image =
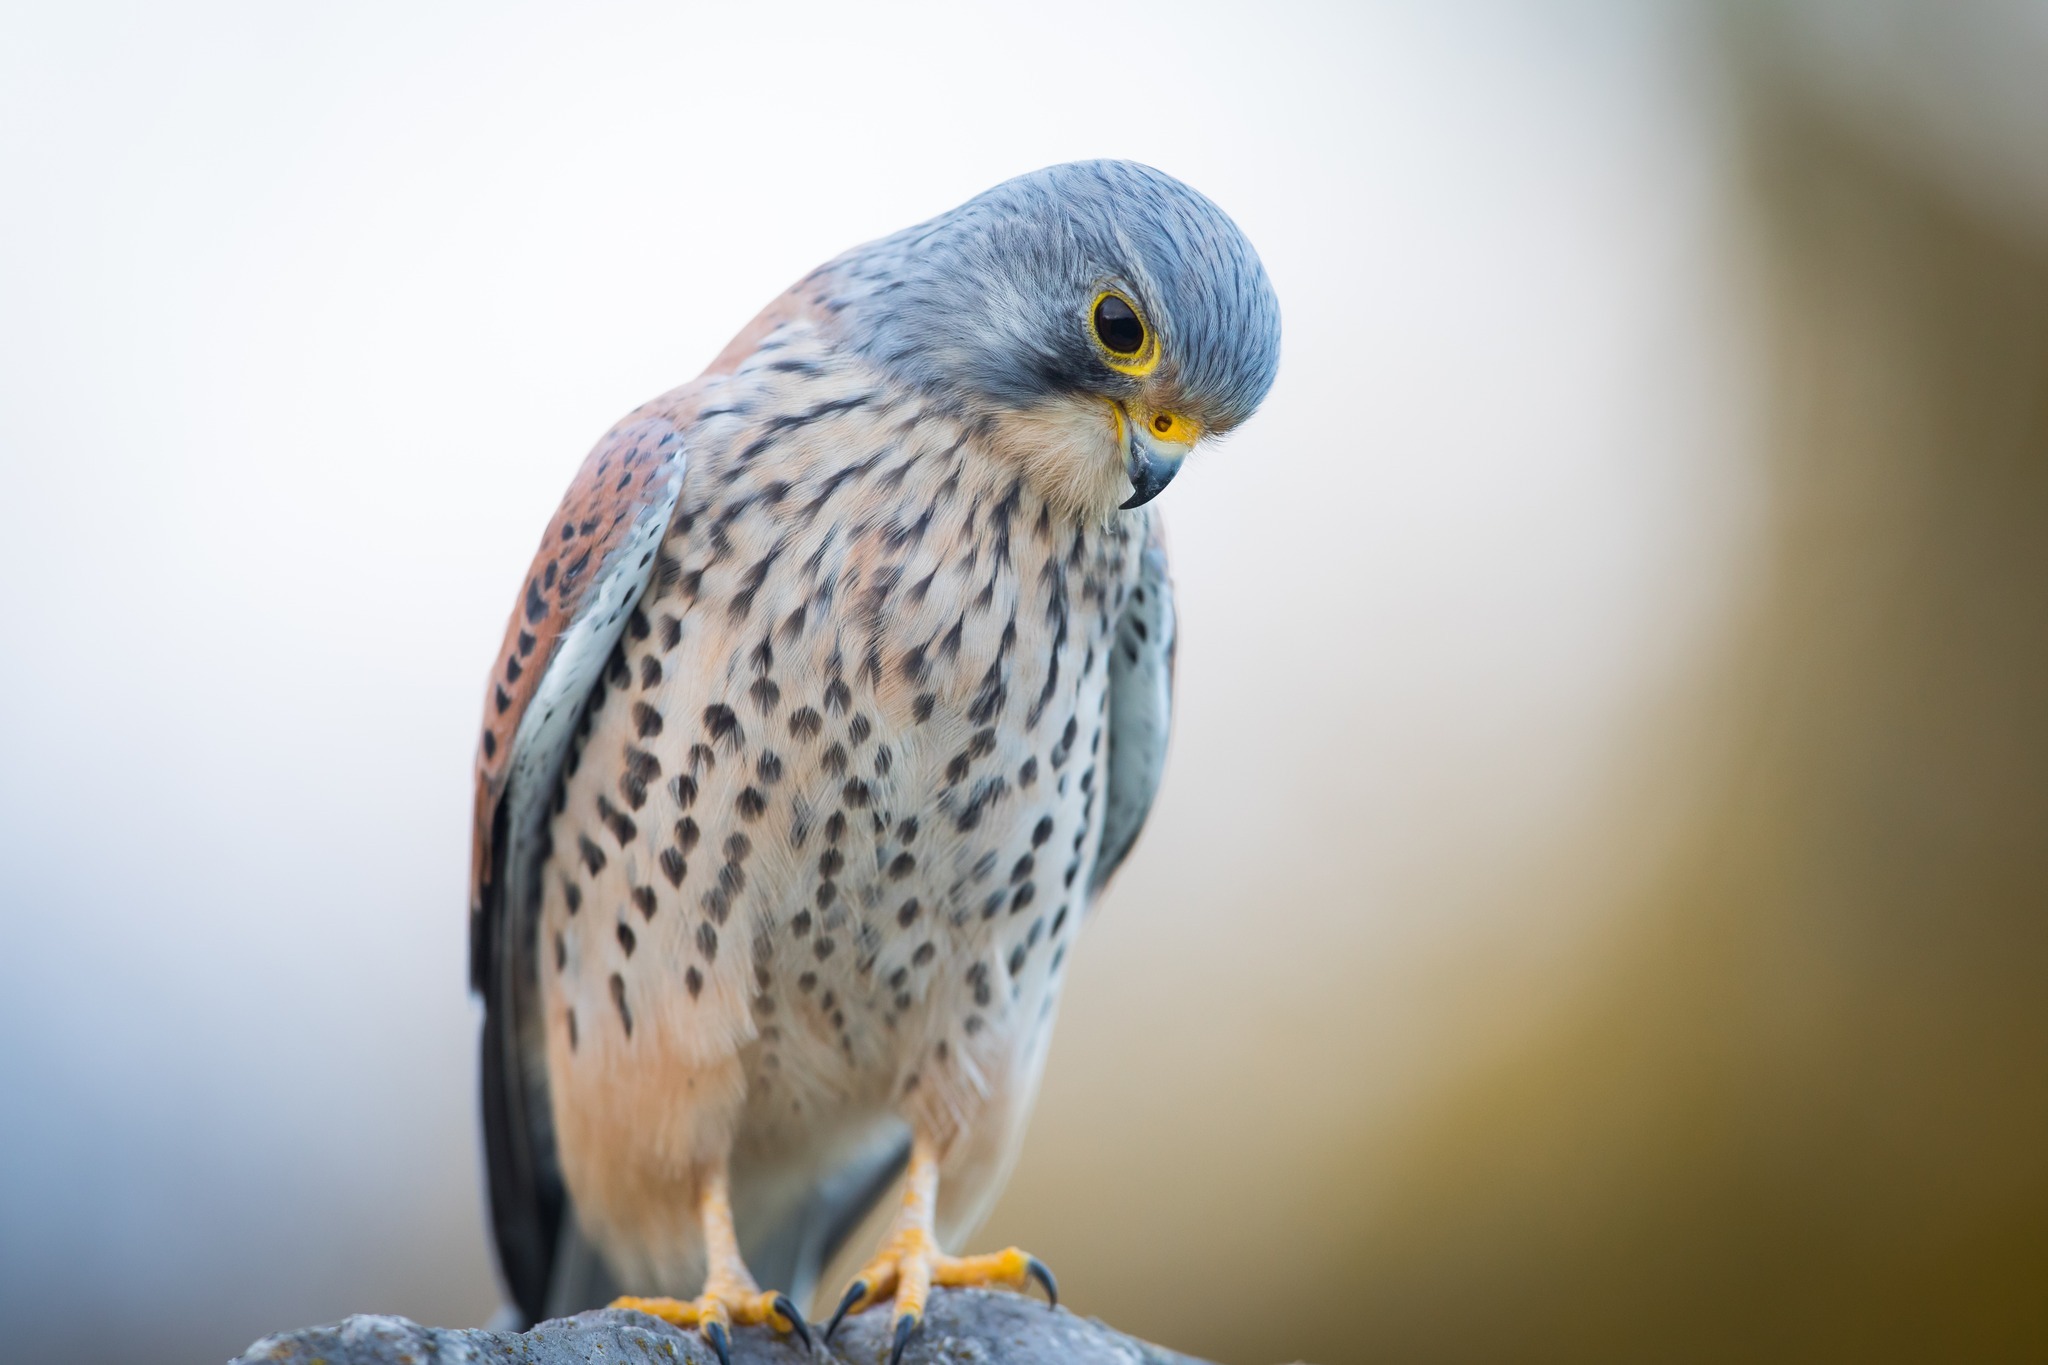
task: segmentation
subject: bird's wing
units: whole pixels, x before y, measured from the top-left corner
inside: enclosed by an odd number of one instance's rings
[[[1109,664],[1108,723],[1104,826],[1090,882],[1091,893],[1103,887],[1120,866],[1145,824],[1161,779],[1170,723],[1176,631],[1173,597],[1159,517],[1152,516],[1141,555],[1139,577],[1119,617]]]
[[[661,543],[680,491],[685,456],[682,435],[699,401],[692,385],[641,408],[603,438],[588,456],[542,540],[492,674],[477,760],[471,904],[471,979],[485,1006],[481,1066],[483,1113],[492,1215],[501,1268],[515,1301],[530,1320],[542,1316],[566,1201],[554,1154],[539,1015],[536,958],[537,880],[552,797],[594,683],[654,574]]]

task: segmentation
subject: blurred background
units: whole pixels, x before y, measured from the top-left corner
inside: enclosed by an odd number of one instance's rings
[[[0,876],[0,1355],[51,1362],[220,1361],[262,1333],[367,1309],[474,1325],[498,1303],[484,1231],[464,929],[471,750],[484,677],[530,550],[580,456],[617,415],[695,372],[762,302],[815,263],[1042,163],[1105,154],[1151,161],[1215,197],[1259,244],[1287,311],[1283,373],[1259,419],[1198,462],[1165,499],[1183,610],[1177,745],[1149,832],[1087,935],[1021,1167],[979,1244],[1025,1243],[1055,1266],[1076,1309],[1223,1362],[2048,1359],[2048,94],[2048,7],[1907,0],[1009,6],[13,5],[0,20]]]

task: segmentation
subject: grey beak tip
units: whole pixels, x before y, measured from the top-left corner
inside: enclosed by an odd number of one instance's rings
[[[1134,455],[1127,469],[1127,475],[1133,487],[1132,496],[1120,506],[1120,510],[1129,510],[1143,505],[1157,496],[1173,478],[1179,469],[1179,462],[1155,459],[1141,453]]]

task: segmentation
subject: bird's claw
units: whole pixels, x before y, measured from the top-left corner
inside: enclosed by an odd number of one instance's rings
[[[771,1306],[775,1314],[788,1324],[786,1330],[794,1334],[804,1347],[807,1354],[814,1348],[807,1322],[788,1295],[777,1293]]]
[[[893,1297],[897,1310],[888,1365],[898,1365],[908,1344],[922,1325],[924,1305],[931,1287],[1002,1286],[1019,1289],[1034,1281],[1044,1290],[1052,1307],[1058,1304],[1057,1280],[1040,1259],[1013,1247],[997,1253],[957,1258],[939,1253],[928,1235],[915,1232],[896,1236],[848,1286],[824,1333],[828,1342],[846,1316]]]
[[[1050,1307],[1057,1307],[1059,1298],[1057,1280],[1049,1268],[1037,1256],[1028,1256],[1026,1270],[1028,1275],[1044,1289]]]
[[[787,1294],[748,1290],[710,1290],[693,1301],[664,1298],[620,1297],[608,1306],[646,1313],[678,1326],[698,1328],[723,1365],[730,1365],[731,1324],[754,1325],[767,1324],[779,1332],[795,1335],[808,1353],[812,1348],[812,1338],[805,1319]]]
[[[852,1308],[866,1297],[868,1286],[864,1279],[856,1278],[848,1287],[824,1331],[824,1339],[829,1342],[843,1319]]]
[[[889,1365],[899,1365],[904,1352],[909,1342],[921,1325],[922,1315],[913,1311],[900,1314],[896,1321],[893,1342],[889,1358]]]

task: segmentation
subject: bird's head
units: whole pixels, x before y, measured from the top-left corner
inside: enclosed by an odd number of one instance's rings
[[[1166,486],[1196,442],[1227,432],[1251,415],[1275,379],[1280,339],[1279,305],[1257,254],[1235,224],[1211,201],[1170,176],[1130,161],[1090,161],[1053,166],[1003,183],[938,218],[856,251],[827,268],[837,279],[844,333],[872,362],[987,425],[997,449],[1020,464],[1037,490],[1080,515],[1099,517],[1147,502]]]

